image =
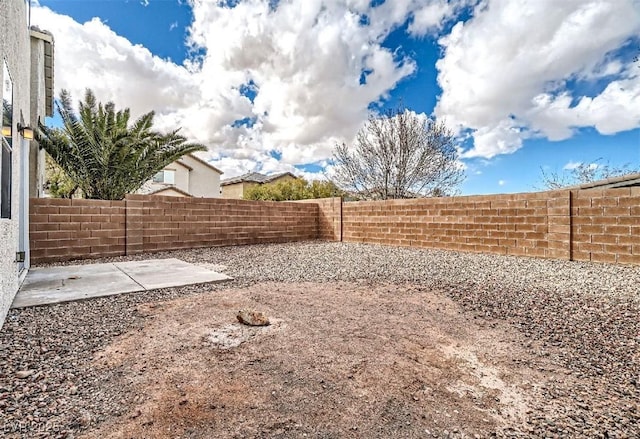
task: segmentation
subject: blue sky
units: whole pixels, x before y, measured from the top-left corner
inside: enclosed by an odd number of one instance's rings
[[[467,178],[460,191],[464,194],[504,193],[530,191],[540,187],[541,168],[559,172],[580,162],[640,166],[640,64],[632,59],[640,52],[640,4],[635,0],[566,0],[560,3],[548,0],[463,0],[329,1],[313,0],[267,1],[255,0],[226,2],[174,0],[42,0],[33,8],[32,23],[53,33],[56,41],[56,89],[67,88],[79,99],[85,87],[93,87],[98,97],[132,109],[135,115],[155,109],[159,127],[182,126],[185,133],[211,147],[206,157],[229,177],[248,171],[274,172],[296,170],[311,179],[321,174],[336,142],[350,142],[371,109],[393,108],[402,102],[407,109],[446,121],[458,135]]]

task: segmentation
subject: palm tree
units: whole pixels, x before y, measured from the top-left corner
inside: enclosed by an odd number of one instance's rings
[[[37,138],[40,144],[85,194],[86,198],[110,200],[119,200],[138,189],[168,164],[191,152],[205,150],[205,146],[195,143],[188,143],[185,137],[178,135],[178,130],[163,134],[152,130],[154,111],[150,112],[142,116],[129,126],[130,113],[129,108],[115,112],[115,105],[111,102],[104,104],[97,102],[92,90],[86,89],[84,101],[79,103],[79,116],[73,111],[70,94],[66,90],[62,90],[57,107],[63,122],[63,127],[59,129],[47,127],[40,123]]]

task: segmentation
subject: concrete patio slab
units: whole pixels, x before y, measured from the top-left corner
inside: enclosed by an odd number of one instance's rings
[[[141,261],[132,261],[113,264],[127,274],[147,290],[153,289],[164,288],[175,286],[176,279],[180,279],[183,285],[224,281],[231,278],[206,268],[173,258],[174,259],[168,259]]]
[[[18,308],[58,303],[133,292],[203,283],[212,283],[231,280],[229,276],[177,259],[156,259],[152,260],[50,267],[30,269],[23,284],[13,302],[12,308]]]

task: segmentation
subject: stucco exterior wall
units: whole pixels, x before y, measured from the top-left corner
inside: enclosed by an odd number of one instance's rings
[[[191,171],[186,167],[174,162],[163,169],[167,170],[171,170],[175,171],[175,187],[183,191],[190,193],[188,189],[189,188]]]
[[[198,160],[188,155],[181,158],[181,161],[192,168],[192,170],[189,174],[190,176],[188,189],[181,188],[196,197],[214,198],[218,198],[221,196],[220,189],[220,173]]]
[[[185,155],[175,162],[168,165],[162,169],[175,171],[175,177],[174,184],[170,185],[162,183],[156,183],[151,180],[144,184],[137,192],[137,194],[145,194],[154,193],[160,190],[174,187],[195,197],[214,198],[218,198],[221,196],[220,189],[220,177],[221,173],[199,160],[194,158],[189,155]],[[161,195],[167,195],[164,191]],[[180,194],[180,196],[185,196],[185,194]]]
[[[28,148],[23,148],[21,136],[17,133],[17,123],[21,121],[26,125],[30,122],[30,43],[27,19],[26,0],[1,0],[0,5],[0,65],[5,59],[13,84],[13,131],[11,219],[0,219],[0,325],[4,322],[7,313],[19,286],[19,280],[18,265],[15,261],[19,245],[19,223],[20,191],[22,179],[21,168],[21,159],[23,154],[28,158]],[[0,76],[4,75],[0,66]],[[6,78],[0,78],[1,82]]]
[[[296,178],[295,178],[290,175],[287,174],[280,177],[276,178],[268,183],[266,184],[278,184],[276,183],[291,181],[296,180]]]
[[[248,190],[251,186],[255,185],[254,183],[238,182],[240,183],[231,184],[222,186],[222,198],[231,199],[242,199],[246,190]]]

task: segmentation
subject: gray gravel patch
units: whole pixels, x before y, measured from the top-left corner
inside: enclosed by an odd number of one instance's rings
[[[568,371],[568,375],[558,375],[539,391],[545,401],[528,413],[527,424],[496,435],[519,437],[640,437],[640,267],[622,266],[341,243],[306,242],[302,243],[197,249],[96,260],[74,261],[69,264],[175,257],[192,263],[225,266],[224,272],[237,280],[221,285],[201,285],[152,291],[52,306],[11,310],[0,334],[0,429],[6,437],[71,437],[110,417],[125,413],[133,395],[128,387],[121,384],[123,371],[116,369],[98,373],[91,368],[90,361],[93,355],[120,334],[140,327],[145,317],[136,311],[135,305],[221,289],[242,287],[263,281],[292,282],[330,282],[337,281],[415,283],[444,292],[462,306],[471,318],[505,321],[527,336],[527,350]]]

